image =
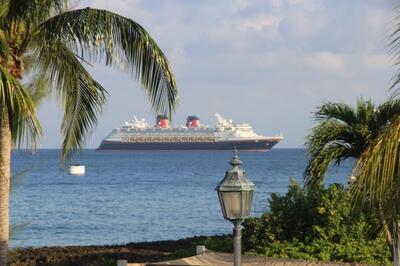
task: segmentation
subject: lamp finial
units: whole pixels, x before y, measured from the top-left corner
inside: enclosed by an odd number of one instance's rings
[[[236,147],[236,145],[233,150],[233,157],[231,161],[228,163],[233,166],[234,169],[236,169],[242,164],[242,160],[241,162],[238,155],[238,151]]]

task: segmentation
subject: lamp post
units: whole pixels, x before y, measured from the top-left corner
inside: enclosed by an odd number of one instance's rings
[[[224,218],[233,223],[234,227],[233,231],[234,241],[234,266],[241,266],[241,226],[244,220],[249,217],[250,213],[255,185],[247,178],[244,170],[240,168],[241,162],[238,156],[236,146],[234,149],[234,155],[232,159],[229,163],[233,167],[227,171],[226,171],[224,179],[217,185],[216,189]]]

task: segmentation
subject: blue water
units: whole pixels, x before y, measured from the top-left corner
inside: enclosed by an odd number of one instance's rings
[[[86,175],[81,177],[68,175],[59,169],[59,150],[39,150],[35,156],[26,151],[14,152],[12,158],[12,173],[28,170],[23,177],[17,178],[11,196],[11,224],[26,224],[23,228],[12,235],[11,246],[89,245],[96,244],[117,244],[130,242],[175,239],[198,235],[206,235],[231,233],[231,224],[223,219],[216,193],[214,189],[228,168],[232,153],[227,151],[213,152],[209,151],[159,152],[113,152],[86,150],[79,155],[75,162],[86,165]],[[256,184],[252,215],[260,215],[267,207],[267,200],[271,192],[285,193],[290,177],[302,182],[302,174],[307,161],[303,149],[275,149],[267,153],[251,152],[240,152],[239,156],[244,163],[242,167],[246,170],[248,177]],[[327,181],[332,182],[346,183],[352,163],[348,162],[330,171]]]

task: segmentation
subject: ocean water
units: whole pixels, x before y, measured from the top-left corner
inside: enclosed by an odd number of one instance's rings
[[[11,223],[21,228],[12,234],[11,246],[97,245],[159,240],[176,239],[193,236],[231,233],[232,225],[223,219],[215,190],[216,186],[230,167],[228,163],[233,155],[231,151],[162,151],[120,152],[85,150],[78,155],[74,162],[86,165],[86,176],[70,176],[59,168],[59,150],[38,150],[35,156],[26,151],[15,151],[12,156],[12,172],[16,176],[11,195]],[[240,152],[239,156],[243,162],[242,168],[246,170],[247,175],[256,185],[253,204],[252,215],[259,216],[267,207],[267,200],[271,192],[284,193],[292,177],[302,183],[302,176],[307,160],[303,149],[274,149],[269,152]],[[346,183],[353,162],[349,161],[330,171],[327,178],[328,183]]]

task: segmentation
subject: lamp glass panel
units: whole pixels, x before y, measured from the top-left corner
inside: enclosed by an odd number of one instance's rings
[[[222,194],[224,193],[222,192],[218,192],[218,196],[222,212],[225,219],[227,218],[225,208]]]
[[[225,191],[220,194],[222,194],[223,202],[225,208],[226,218],[231,219],[240,219],[242,216],[242,203],[241,192],[227,192]]]
[[[253,191],[244,191],[243,194],[243,198],[244,202],[243,203],[244,207],[243,212],[243,216],[247,217],[250,216],[251,207],[252,205],[253,195]]]

